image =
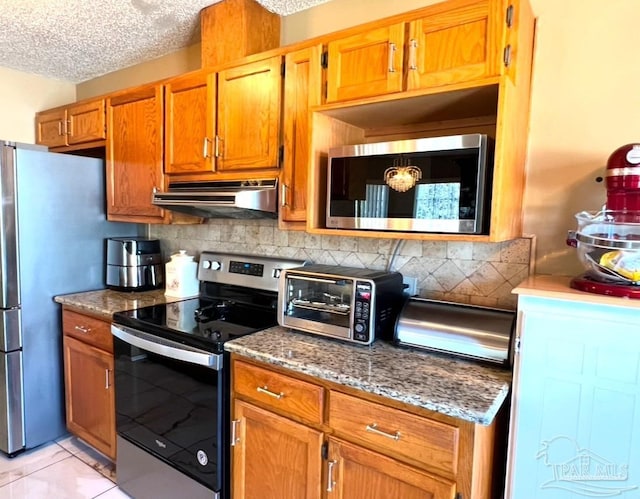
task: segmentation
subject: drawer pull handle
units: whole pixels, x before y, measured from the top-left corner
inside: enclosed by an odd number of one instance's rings
[[[260,393],[263,393],[279,400],[280,399],[284,397],[284,393],[280,392],[281,393],[276,393],[272,391],[270,391],[266,385],[263,387],[257,387],[257,391]]]
[[[374,424],[366,426],[366,431],[369,432],[392,439],[398,442],[401,436],[401,435],[399,431],[397,431],[393,434],[382,431],[378,429],[378,425],[374,423]]]
[[[329,492],[333,492],[334,488],[336,484],[335,480],[333,478],[333,472],[334,468],[338,461],[334,460],[330,460],[329,462],[328,460],[327,483],[327,487],[326,491]]]
[[[74,329],[82,333],[86,334],[90,332],[91,330],[91,328],[90,327],[82,326],[75,326]]]

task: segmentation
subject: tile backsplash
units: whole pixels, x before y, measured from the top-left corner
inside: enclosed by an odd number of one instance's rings
[[[196,256],[205,250],[290,257],[310,260],[317,263],[398,271],[407,276],[417,278],[418,295],[427,298],[512,309],[516,308],[516,298],[510,291],[529,275],[532,250],[532,238],[523,238],[497,243],[473,243],[469,242],[423,241],[315,235],[300,231],[280,231],[275,220],[241,220],[211,219],[201,225],[150,225],[149,236],[161,239],[166,259],[181,248]]]

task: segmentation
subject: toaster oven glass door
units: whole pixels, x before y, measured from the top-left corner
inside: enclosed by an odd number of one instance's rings
[[[337,279],[291,275],[287,276],[285,304],[283,310],[285,322],[292,327],[297,327],[304,330],[314,330],[321,333],[348,338],[352,321],[352,309],[354,284],[352,279]]]
[[[327,226],[331,228],[346,228],[380,230],[456,233],[482,233],[484,226],[485,187],[487,173],[484,149],[471,148],[462,150],[418,152],[402,154],[383,154],[372,156],[333,157],[330,161]]]

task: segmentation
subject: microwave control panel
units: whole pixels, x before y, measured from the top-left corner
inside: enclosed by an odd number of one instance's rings
[[[370,338],[370,317],[372,293],[372,283],[361,281],[356,281],[356,288],[354,308],[354,339],[358,341],[368,342]]]

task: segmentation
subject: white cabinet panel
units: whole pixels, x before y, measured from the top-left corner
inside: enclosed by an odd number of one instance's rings
[[[521,297],[519,304],[520,353],[516,358],[509,453],[510,483],[507,496],[516,499],[558,499],[582,497],[640,497],[640,328],[637,311],[632,315],[615,307],[584,306],[564,301],[534,299],[530,301]]]

